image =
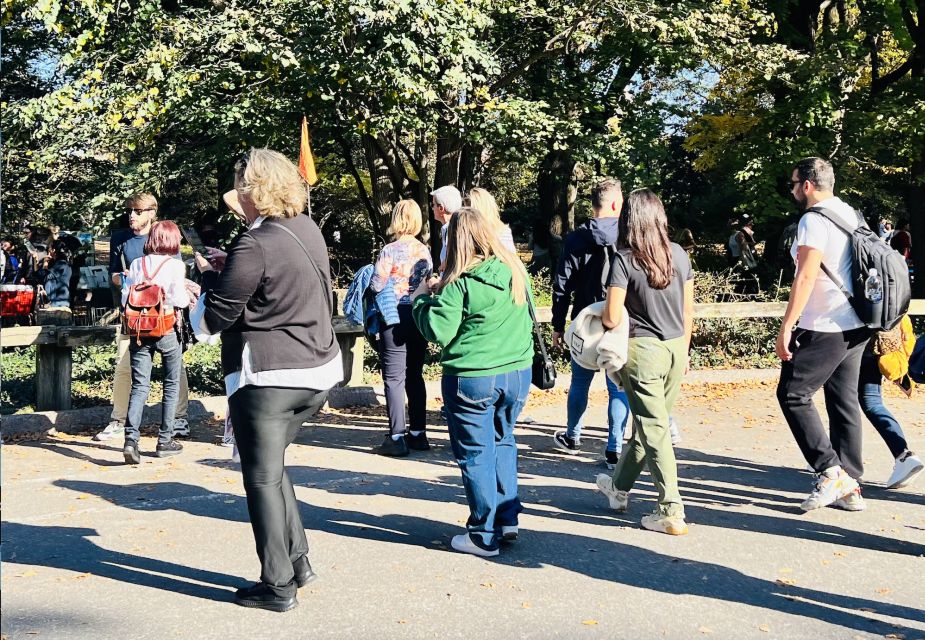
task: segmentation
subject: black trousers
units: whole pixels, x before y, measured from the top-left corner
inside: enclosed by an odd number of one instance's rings
[[[857,396],[861,359],[870,334],[868,329],[860,328],[845,332],[829,333],[798,329],[794,331],[790,347],[793,357],[791,361],[783,363],[777,393],[777,397],[786,420],[806,460],[817,473],[833,466],[840,466],[853,478],[858,479],[863,475],[861,414]],[[812,400],[813,394],[823,388],[830,429],[827,434]]]
[[[410,429],[414,431],[423,431],[426,427],[426,390],[423,374],[423,368],[427,344],[414,322],[411,311],[411,305],[398,305],[400,323],[388,327],[381,332],[380,347],[380,358],[384,383],[390,434],[394,435],[406,432],[405,411],[405,396],[407,393],[410,424]]]
[[[244,386],[229,397],[229,410],[240,458],[249,514],[261,567],[260,579],[280,595],[294,595],[296,588],[292,563],[308,551],[308,544],[293,487],[284,466],[285,449],[295,438],[302,423],[321,408],[327,396],[326,391],[269,387]]]

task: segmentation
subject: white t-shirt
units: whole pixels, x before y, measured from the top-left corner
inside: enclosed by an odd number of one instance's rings
[[[805,246],[823,251],[823,264],[838,277],[849,291],[853,293],[851,268],[852,260],[849,236],[820,214],[808,213],[802,216],[798,224],[797,235],[791,247],[791,255],[796,263],[798,247]],[[818,276],[808,302],[797,324],[799,328],[828,333],[844,332],[863,326],[847,299],[835,283],[820,269]],[[835,196],[815,205],[833,212],[852,227],[858,227],[858,218],[854,209]]]
[[[150,279],[164,290],[166,304],[178,308],[187,308],[190,304],[190,298],[185,286],[186,266],[184,262],[172,256],[156,255],[147,255],[132,261],[122,287],[122,304],[124,308],[128,298],[130,285],[145,281],[142,265],[143,260],[148,274],[155,276]],[[163,267],[154,275],[156,270],[163,263]]]

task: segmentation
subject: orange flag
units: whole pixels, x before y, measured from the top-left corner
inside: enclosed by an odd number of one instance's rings
[[[315,184],[318,179],[315,169],[313,158],[310,145],[310,140],[307,123],[307,119],[304,115],[301,126],[301,138],[299,164],[299,172],[310,186]]]

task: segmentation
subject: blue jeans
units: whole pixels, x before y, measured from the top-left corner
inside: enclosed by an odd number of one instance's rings
[[[575,440],[579,440],[583,426],[583,420],[588,402],[589,390],[596,371],[584,368],[571,359],[572,376],[567,401],[567,436]],[[622,449],[624,432],[629,413],[629,406],[626,394],[605,374],[606,383],[609,396],[608,409],[608,436],[606,450],[619,453]]]
[[[132,384],[125,426],[125,440],[138,443],[144,408],[150,391],[152,364],[154,353],[161,352],[164,375],[161,423],[158,436],[158,444],[165,444],[171,440],[179,394],[182,353],[175,331],[171,331],[161,338],[142,338],[140,346],[134,338],[130,339],[129,350],[131,369]]]
[[[861,364],[858,388],[858,399],[862,410],[867,418],[877,431],[886,444],[894,458],[898,458],[907,448],[907,442],[902,429],[897,420],[884,405],[882,397],[882,376],[876,356],[865,353],[861,360]]]
[[[517,480],[517,451],[514,433],[514,425],[525,403],[529,392],[531,373],[529,369],[482,377],[461,377],[445,375],[442,380],[443,399],[447,410],[448,429],[453,452],[460,469],[470,511],[466,527],[473,542],[484,549],[493,550],[498,548],[502,526],[516,526],[522,507],[518,497]]]

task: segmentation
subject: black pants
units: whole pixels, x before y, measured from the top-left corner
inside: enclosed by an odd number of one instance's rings
[[[806,460],[817,473],[833,466],[840,466],[855,479],[862,477],[863,467],[861,447],[861,415],[857,395],[861,358],[870,333],[865,327],[845,332],[827,333],[798,329],[794,332],[790,347],[793,357],[791,361],[783,363],[776,394],[786,420]],[[813,396],[821,387],[823,391],[829,422],[828,434],[812,401]]]
[[[423,374],[423,368],[426,351],[426,342],[415,325],[411,312],[411,305],[399,305],[398,309],[400,320],[399,324],[387,327],[381,334],[380,347],[380,358],[384,383],[390,434],[394,435],[406,432],[405,413],[405,395],[407,394],[411,431],[423,431],[426,427],[426,390]]]
[[[294,595],[296,590],[292,562],[308,552],[308,545],[292,484],[284,467],[285,449],[295,438],[302,423],[321,408],[327,396],[327,391],[247,386],[235,392],[229,399],[229,410],[240,458],[248,509],[261,568],[260,580],[270,586],[279,595]]]

